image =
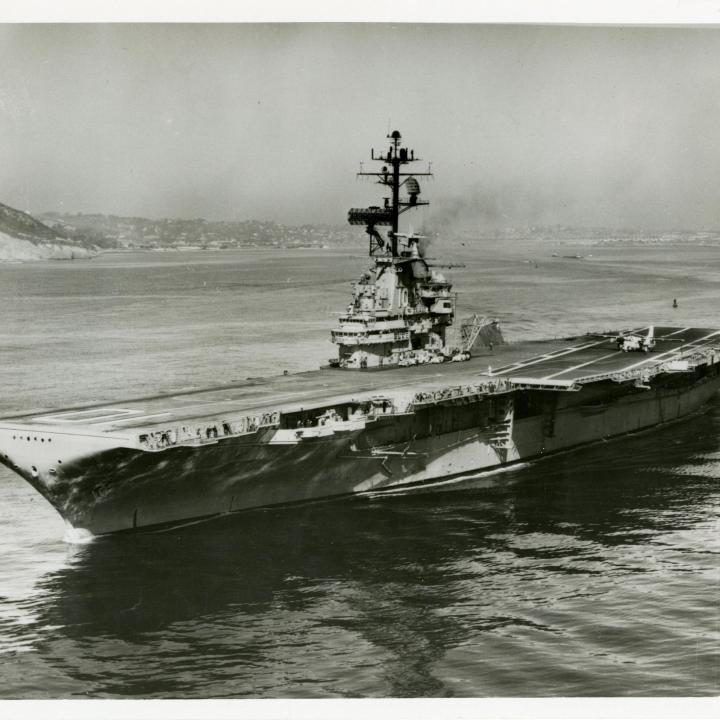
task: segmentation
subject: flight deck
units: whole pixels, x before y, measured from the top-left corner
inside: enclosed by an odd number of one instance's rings
[[[651,367],[680,355],[686,355],[700,349],[720,345],[720,330],[702,328],[655,327],[655,346],[652,352],[621,352],[612,337],[586,336],[588,341],[574,344],[563,349],[507,364],[496,368],[495,374],[514,376],[528,374],[538,379],[548,381],[553,380],[574,381],[583,380],[600,375],[625,372],[638,368]],[[631,332],[639,334],[648,332],[648,328],[639,328]]]
[[[243,383],[181,393],[121,401],[117,403],[38,412],[0,419],[0,427],[32,426],[39,430],[96,435],[130,433],[176,424],[243,413],[256,414],[274,411],[289,412],[377,395],[428,392],[447,387],[492,380],[522,386],[564,389],[574,385],[658,367],[670,361],[717,349],[720,357],[720,330],[704,328],[655,327],[655,348],[650,352],[622,352],[611,335],[590,335],[569,339],[509,343],[466,361],[392,368],[387,370],[350,371],[334,368],[249,380]],[[637,328],[630,332],[645,333],[648,328]]]

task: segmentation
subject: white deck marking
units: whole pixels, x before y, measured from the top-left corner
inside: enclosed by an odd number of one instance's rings
[[[534,356],[526,360],[510,363],[493,371],[493,374],[503,373],[510,370],[517,369],[558,357],[567,354],[588,348],[605,342],[606,340],[598,342],[593,342],[575,346],[552,352]]]
[[[237,406],[238,402],[242,402],[242,398],[232,398],[223,400],[217,400],[175,407],[165,412],[107,421],[103,424],[114,426],[122,426],[128,422],[137,423],[149,418],[168,416],[172,422],[186,421],[190,422],[200,418],[211,418],[225,414],[221,407],[229,404]],[[250,405],[234,412],[241,414],[250,415],[289,402],[296,402],[304,396],[319,392],[322,388],[313,389],[274,398],[272,404],[264,403],[260,405]],[[195,411],[193,415],[177,417],[180,412]],[[209,413],[203,413],[201,408],[215,408],[216,410]],[[332,394],[328,399],[336,396]],[[341,392],[340,387],[336,391]]]
[[[542,380],[546,380],[557,377],[557,376],[572,372],[605,359],[616,356],[619,350],[615,350],[613,353],[597,358],[591,360],[563,370],[547,376],[543,377]],[[686,331],[692,328],[684,328],[662,336],[663,339]],[[616,371],[621,372],[628,368],[621,368]]]
[[[116,420],[123,416],[130,416],[134,417],[142,414],[142,411],[125,408],[101,407],[92,409],[68,411],[44,415],[35,418],[36,420],[44,422],[71,423],[87,423],[94,424],[98,421],[108,418],[114,420]]]
[[[683,348],[687,348],[703,344],[710,338],[715,336],[720,335],[720,330],[716,330],[701,338],[689,342],[655,356],[636,363],[623,369],[623,372],[647,363],[659,360],[661,357],[679,352]]]
[[[543,381],[551,379],[556,377],[579,369],[598,362],[602,360],[617,356],[618,350],[616,350],[609,354],[594,358],[588,361],[565,369],[542,378]]]
[[[167,411],[144,415],[142,410],[106,408],[99,408],[91,412],[86,410],[78,411],[70,411],[31,418],[31,422],[67,424],[86,426],[120,425],[124,423],[171,415]]]
[[[168,411],[143,415],[142,413],[131,417],[121,418],[113,418],[99,422],[92,421],[88,424],[97,425],[121,425],[128,422],[134,422],[151,418],[155,418],[172,415],[172,413]]]
[[[603,340],[591,342],[579,345],[553,353],[533,357],[526,361],[521,361],[517,363],[505,366],[493,371],[493,375],[510,371],[527,367],[531,365],[543,362],[548,359],[554,359],[568,354],[600,345],[608,342],[609,338],[604,338]],[[629,331],[627,334],[633,334],[643,332],[649,329],[649,326],[647,327]]]

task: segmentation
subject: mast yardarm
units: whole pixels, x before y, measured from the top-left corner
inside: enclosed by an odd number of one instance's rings
[[[390,225],[391,229],[388,233],[389,250],[393,257],[398,257],[398,246],[397,235],[399,228],[399,215],[411,208],[430,204],[419,200],[420,187],[416,177],[432,177],[432,173],[428,170],[424,172],[402,172],[401,168],[412,163],[420,162],[421,158],[415,157],[414,151],[401,146],[401,133],[395,129],[388,137],[390,143],[387,151],[376,156],[375,149],[371,150],[371,161],[382,163],[382,168],[378,171],[365,172],[362,168],[357,177],[373,177],[377,179],[377,183],[390,188],[390,196],[384,198],[384,207],[354,208],[349,211],[348,222],[354,225],[366,225],[370,241],[370,256],[385,249],[385,242],[374,227],[378,225]],[[400,197],[401,189],[405,189],[406,197]]]

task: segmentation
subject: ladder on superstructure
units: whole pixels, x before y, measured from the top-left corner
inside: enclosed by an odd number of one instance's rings
[[[463,352],[470,352],[478,337],[482,329],[492,324],[494,320],[485,316],[474,314],[470,321],[461,325],[461,340],[460,344]]]

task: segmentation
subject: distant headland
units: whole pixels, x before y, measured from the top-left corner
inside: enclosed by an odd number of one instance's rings
[[[19,210],[0,203],[0,262],[9,262],[43,260],[62,260],[85,259],[97,254],[97,248],[67,237],[56,229],[49,227],[30,215]]]

